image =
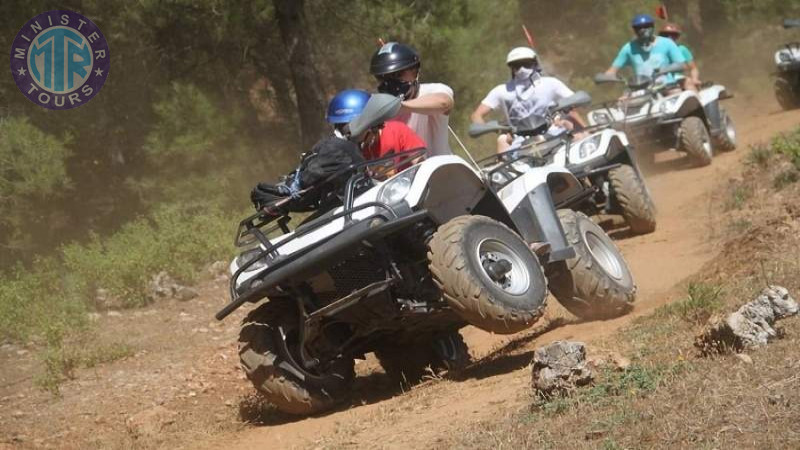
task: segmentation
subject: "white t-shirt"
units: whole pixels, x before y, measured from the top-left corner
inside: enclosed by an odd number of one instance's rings
[[[398,116],[394,119],[405,123],[415,132],[420,136],[427,145],[429,156],[448,155],[452,154],[448,140],[448,133],[449,115],[443,114],[426,115],[417,113],[405,113]],[[442,93],[448,95],[451,99],[454,98],[453,90],[447,85],[440,83],[421,83],[419,86],[419,92],[418,97],[431,94]]]
[[[535,79],[527,87],[514,80],[497,86],[490,91],[481,103],[493,110],[501,108],[511,124],[519,125],[521,121],[533,115],[544,116],[548,108],[563,98],[571,96],[575,93],[555,77],[540,77]]]

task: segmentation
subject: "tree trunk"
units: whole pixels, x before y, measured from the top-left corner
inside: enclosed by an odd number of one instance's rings
[[[307,35],[307,29],[304,11],[304,0],[273,0],[278,24],[290,69],[296,97],[303,151],[309,150],[317,140],[325,134],[324,114],[326,106],[321,80],[312,53],[312,47]]]

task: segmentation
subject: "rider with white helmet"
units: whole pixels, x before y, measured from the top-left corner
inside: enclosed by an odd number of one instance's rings
[[[508,82],[498,85],[490,91],[471,115],[471,120],[476,123],[485,123],[485,116],[494,110],[500,110],[510,124],[519,128],[525,128],[526,121],[535,116],[545,116],[547,109],[561,99],[573,95],[573,91],[557,78],[542,75],[538,55],[531,47],[516,47],[507,54],[506,63],[511,71],[511,78]],[[519,137],[514,138],[510,135],[501,135],[498,141],[497,151],[502,152],[514,145],[518,145],[523,139]],[[548,133],[557,134],[565,129],[571,129],[573,125],[569,120],[559,120]],[[583,127],[585,123],[575,110],[569,114],[571,120]]]

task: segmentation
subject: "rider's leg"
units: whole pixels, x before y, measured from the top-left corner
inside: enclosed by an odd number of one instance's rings
[[[513,140],[512,134],[500,134],[497,139],[497,153],[502,153],[509,149]]]

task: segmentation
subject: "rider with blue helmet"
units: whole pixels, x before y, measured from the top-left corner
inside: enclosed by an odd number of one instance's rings
[[[652,77],[656,70],[675,63],[685,63],[685,59],[677,45],[672,40],[655,34],[655,20],[647,14],[638,14],[631,20],[631,26],[635,34],[635,38],[627,43],[622,47],[606,73],[610,75],[616,75],[618,70],[626,66],[630,66],[636,75]],[[661,81],[674,82],[673,74],[666,74],[661,77]]]
[[[335,134],[340,137],[344,136],[343,130],[344,126],[361,114],[371,95],[366,91],[354,89],[349,89],[337,93],[331,100],[328,106],[326,116],[326,121],[334,126]]]
[[[359,146],[365,159],[376,159],[393,154],[397,154],[426,148],[425,142],[409,127],[405,123],[395,120],[385,122],[379,126],[368,130],[362,136],[350,136],[347,126],[350,122],[361,115],[371,96],[367,91],[351,89],[339,92],[331,100],[327,108],[326,120],[334,126],[334,133],[338,138],[354,140]]]

